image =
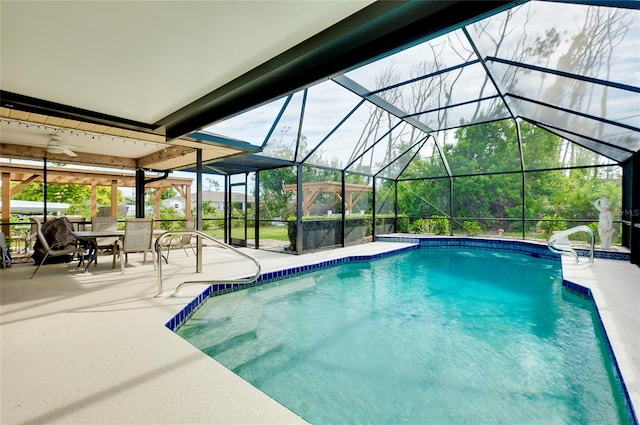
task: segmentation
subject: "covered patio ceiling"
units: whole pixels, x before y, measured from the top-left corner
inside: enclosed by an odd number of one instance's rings
[[[202,159],[205,164],[257,152],[259,148],[234,140],[199,137],[199,129],[367,61],[419,39],[512,4],[508,2],[413,1],[377,2],[365,0],[333,2],[315,1],[296,2],[172,1],[129,2],[3,1],[1,5],[0,149],[3,158],[31,159],[116,168],[167,170],[189,169],[196,163],[196,149],[202,149]],[[51,152],[51,140],[77,156]]]

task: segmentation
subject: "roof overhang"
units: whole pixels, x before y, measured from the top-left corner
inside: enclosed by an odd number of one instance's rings
[[[1,81],[0,104],[2,156],[100,166],[165,170],[191,168],[197,163],[195,149],[202,149],[204,163],[213,163],[256,152],[248,147],[224,142],[199,140],[190,136],[205,126],[242,112],[384,54],[512,5],[513,1],[477,2],[455,1],[413,1],[373,2],[366,0],[343,2],[70,2],[62,1],[40,2],[3,1],[1,19]],[[77,150],[77,157],[47,153],[46,142],[56,133]]]

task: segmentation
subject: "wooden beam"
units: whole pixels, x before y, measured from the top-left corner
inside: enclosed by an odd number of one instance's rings
[[[136,159],[114,156],[100,155],[87,153],[77,152],[77,156],[72,158],[64,154],[50,154],[45,148],[23,145],[3,144],[0,147],[3,157],[41,161],[43,157],[52,162],[64,163],[71,162],[75,164],[104,167],[135,169],[136,163]]]
[[[51,167],[47,169],[47,183],[70,184],[80,184],[89,185],[92,191],[91,200],[91,217],[97,216],[97,186],[111,187],[111,214],[117,217],[118,211],[117,191],[119,187],[135,187],[135,174],[113,171],[104,171],[92,169],[83,170],[67,168]],[[9,191],[8,200],[10,200],[12,195],[18,192],[31,183],[42,182],[42,166],[7,164],[3,164],[1,170],[3,177],[7,182],[3,184],[3,195],[5,190]],[[168,178],[151,182],[146,185],[146,189],[156,189],[161,193],[165,188],[176,187],[180,193],[184,193],[189,207],[185,213],[186,217],[191,217],[190,204],[190,194],[192,179],[180,177],[168,177]],[[10,218],[10,202],[3,202],[3,212],[6,204],[8,217]],[[17,186],[11,189],[11,182],[20,182]]]
[[[187,193],[185,189],[186,185],[175,186],[174,188],[178,193],[181,196],[186,199]]]
[[[177,146],[172,146],[164,149],[158,152],[153,153],[140,158],[137,161],[137,167],[144,168],[162,162],[175,158],[184,156],[191,153],[195,152],[195,149],[189,147]]]
[[[135,175],[127,172],[107,171],[92,169],[78,169],[63,167],[48,167],[47,172],[48,183],[73,184],[84,184],[89,185],[94,183],[98,186],[103,186],[110,187],[114,179],[118,182],[118,186],[125,187],[135,187]],[[31,183],[36,182],[42,182],[42,166],[7,164],[2,164],[1,172],[11,172],[11,180],[21,182],[31,178]],[[191,185],[193,179],[177,177],[169,177],[166,179],[149,183],[146,187],[171,187],[183,185]]]
[[[342,202],[342,186],[341,182],[327,181],[321,182],[311,182],[303,184],[303,215],[309,215],[310,209],[313,203],[320,193],[330,193],[335,194]],[[366,185],[350,184],[345,184],[346,199],[344,208],[352,212],[353,207],[364,193],[373,191],[372,187]],[[285,191],[292,191],[296,195],[297,189],[295,183],[282,186]],[[355,200],[352,199],[354,192],[358,194]]]
[[[366,192],[351,192],[349,198],[350,198],[351,206],[350,210],[352,214],[353,213],[353,209],[352,211],[353,205],[355,205],[359,201]],[[351,199],[354,193],[357,193],[357,195],[355,199]]]
[[[18,193],[35,180],[40,177],[41,180],[42,176],[40,175],[33,175],[24,180],[20,183],[12,188],[11,189],[11,194],[12,196]]]

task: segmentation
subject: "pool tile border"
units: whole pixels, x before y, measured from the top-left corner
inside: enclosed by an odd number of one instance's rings
[[[530,255],[534,257],[560,261],[561,256],[550,251],[547,246],[537,242],[505,239],[488,239],[463,237],[404,236],[385,235],[376,237],[378,241],[391,242],[410,243],[414,245],[378,254],[364,255],[355,255],[302,266],[298,266],[290,268],[261,274],[255,282],[249,284],[227,283],[213,284],[209,286],[166,323],[166,327],[173,331],[178,330],[209,297],[265,284],[277,280],[302,274],[329,267],[351,262],[365,262],[396,254],[405,251],[418,248],[433,248],[444,249],[469,248],[502,252],[515,252]],[[593,257],[619,260],[630,261],[630,254],[626,253],[596,250]],[[588,257],[590,251],[581,249],[575,249],[579,256]]]
[[[548,249],[547,245],[532,241],[528,241],[505,239],[487,239],[455,236],[445,237],[421,236],[406,236],[384,235],[376,237],[376,241],[416,243],[419,243],[421,247],[444,248],[454,248],[465,247],[484,250],[517,252],[537,256],[543,258],[560,260],[560,255],[552,252]],[[630,253],[599,250],[594,250],[594,258],[598,258],[625,261],[630,261]],[[579,257],[589,257],[589,249],[577,248],[575,250]]]
[[[598,321],[599,332],[603,335],[604,339],[613,363],[612,373],[615,380],[622,388],[626,401],[627,412],[633,420],[633,424],[638,424],[638,418],[635,410],[627,387],[623,377],[610,340],[596,302],[594,297],[593,297],[591,289],[564,279],[563,278],[562,285],[567,291],[587,300],[593,305]]]
[[[418,244],[401,248],[378,254],[369,254],[353,255],[306,265],[293,267],[271,272],[262,273],[255,282],[247,284],[229,283],[211,284],[165,324],[166,327],[175,332],[182,326],[209,297],[221,295],[227,293],[262,285],[275,281],[347,263],[366,262],[386,257],[411,250],[419,248]]]

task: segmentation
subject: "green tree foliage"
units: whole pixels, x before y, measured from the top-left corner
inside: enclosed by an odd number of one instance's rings
[[[176,190],[172,188],[164,188],[161,194],[161,200],[164,200],[172,198],[176,196],[177,194]],[[154,199],[157,193],[158,189],[152,188],[154,189],[150,189],[150,191],[153,196],[148,197],[145,202],[147,205],[151,205],[151,206],[155,205],[155,201]]]
[[[291,213],[289,205],[290,200],[293,199],[293,192],[285,191],[284,185],[296,183],[296,169],[292,167],[277,168],[279,169],[268,170],[260,173],[260,188],[261,192],[260,199],[260,219],[270,219],[276,217],[288,217]]]
[[[541,220],[545,217],[557,217],[561,219],[598,219],[598,212],[593,205],[594,200],[604,196],[610,200],[614,216],[620,216],[621,194],[621,177],[618,167],[586,168],[570,168],[603,164],[603,158],[587,150],[572,144],[536,126],[521,122],[522,152],[525,169],[525,215],[527,219]],[[445,154],[453,173],[453,215],[459,218],[522,218],[522,181],[520,152],[517,141],[517,130],[513,121],[500,121],[461,128],[456,131],[456,141],[445,145]],[[417,156],[402,174],[398,187],[399,213],[412,217],[428,217],[442,213],[449,214],[449,179],[406,180],[402,178],[417,178],[421,176],[438,175],[427,168],[432,167],[440,169],[441,165],[434,155],[425,157]],[[377,192],[392,191],[392,183],[383,183]]]
[[[47,201],[54,202],[62,202],[74,204],[81,203],[91,198],[91,191],[90,186],[84,185],[62,184],[47,184]],[[44,201],[44,194],[43,183],[32,183],[13,196],[13,199],[31,201]]]
[[[166,230],[184,230],[184,222],[180,221],[163,221],[166,220],[179,220],[184,219],[184,215],[175,210],[174,208],[161,206],[160,211],[160,217],[162,221],[161,224],[161,229]]]
[[[63,184],[54,184],[47,184],[47,201],[51,202],[70,203],[70,207],[67,211],[68,214],[74,214],[81,215],[88,219],[91,217],[90,203],[91,195],[91,188],[87,185]],[[11,197],[16,200],[37,201],[42,202],[44,199],[44,194],[43,183],[33,183],[28,185],[22,190]],[[111,204],[111,187],[98,186],[96,192],[96,201],[99,206],[107,206]],[[117,196],[118,205],[124,201],[124,194],[118,189]]]

